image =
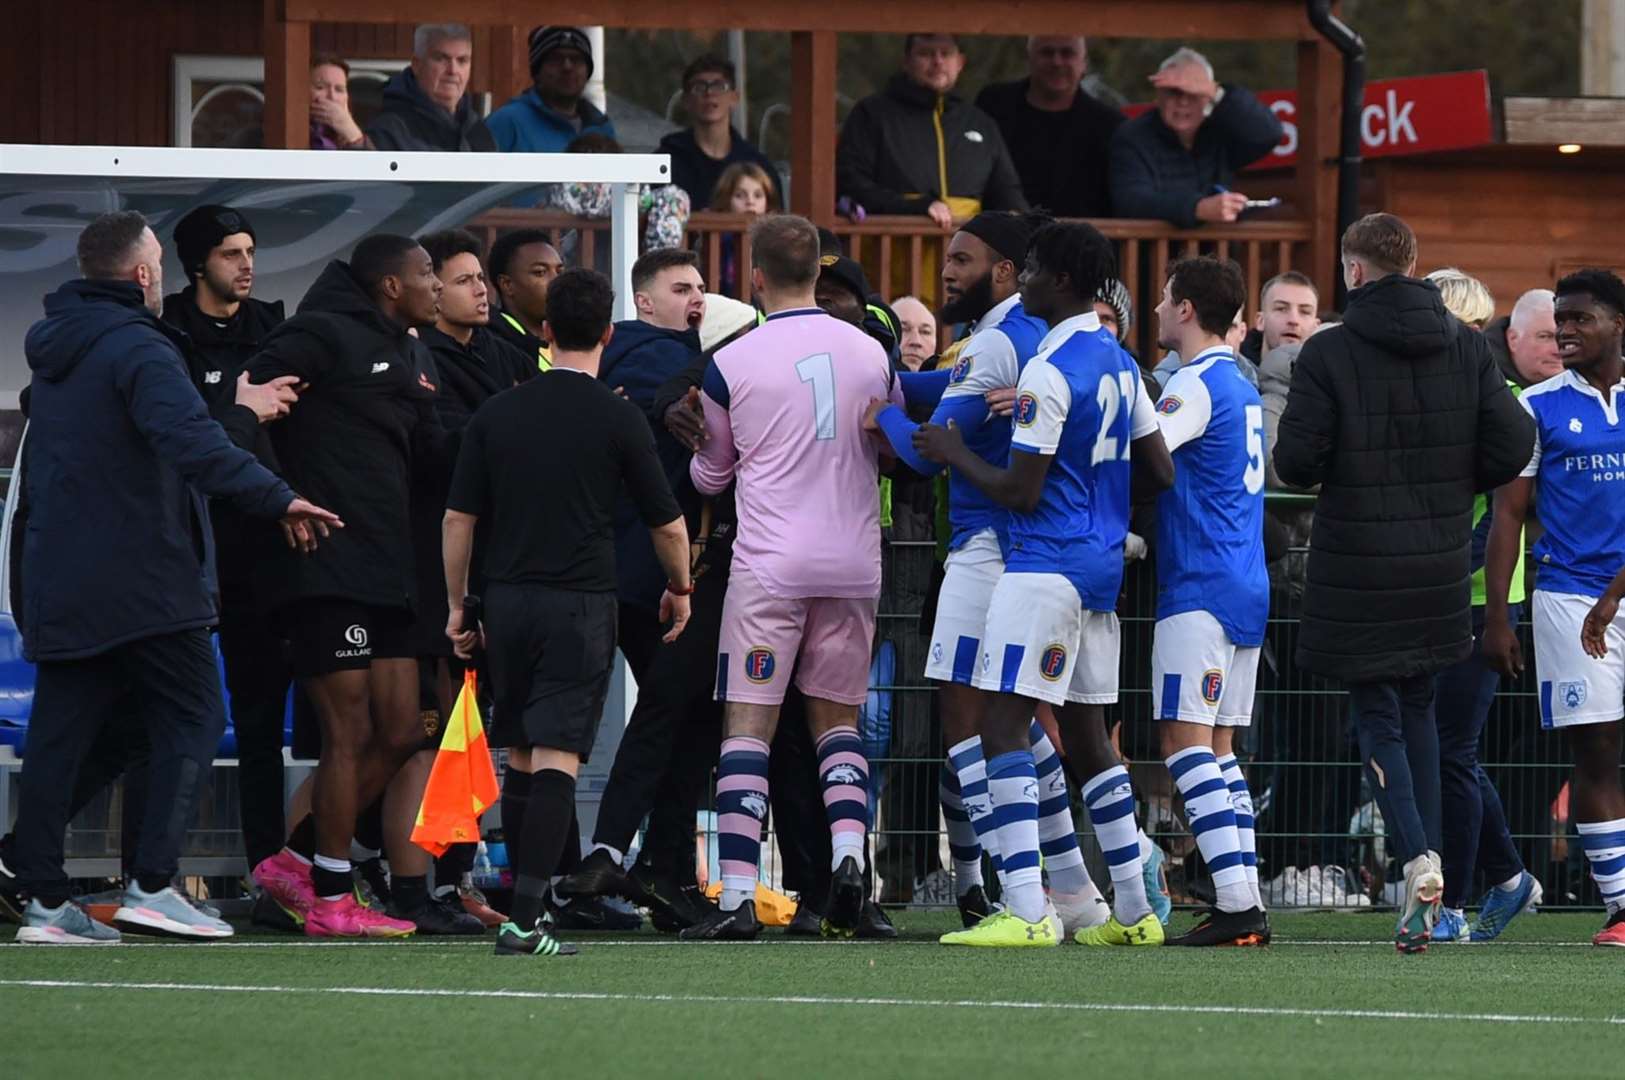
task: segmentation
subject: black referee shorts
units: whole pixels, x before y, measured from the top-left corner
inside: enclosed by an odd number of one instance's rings
[[[601,720],[616,648],[617,594],[566,590],[535,584],[489,583],[484,600],[487,659],[493,694],[493,715],[490,731],[490,744],[500,747],[536,746],[575,753],[587,761]]]

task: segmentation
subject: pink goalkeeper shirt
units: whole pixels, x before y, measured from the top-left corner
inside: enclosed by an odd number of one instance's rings
[[[733,571],[748,570],[775,598],[842,597],[878,597],[881,575],[878,481],[879,439],[864,430],[863,417],[871,398],[903,402],[882,347],[858,328],[815,309],[793,309],[770,315],[764,324],[716,353],[701,386],[708,437],[691,462],[691,477],[701,493],[716,494],[734,480],[739,526],[733,554]]]

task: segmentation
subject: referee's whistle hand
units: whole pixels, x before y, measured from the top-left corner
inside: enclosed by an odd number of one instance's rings
[[[475,649],[484,647],[483,627],[479,626],[466,630],[462,626],[463,613],[461,608],[453,608],[450,612],[446,629],[446,635],[452,642],[455,655],[464,660],[472,660]]]
[[[689,620],[691,612],[690,596],[677,596],[667,591],[662,594],[659,612],[660,619],[663,623],[669,621],[672,626],[662,638],[663,643],[671,643],[680,636]]]

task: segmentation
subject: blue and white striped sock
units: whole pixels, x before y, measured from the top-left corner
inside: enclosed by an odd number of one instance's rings
[[[1113,883],[1113,909],[1115,917],[1123,926],[1131,926],[1152,912],[1145,890],[1133,791],[1128,771],[1118,764],[1098,774],[1083,785],[1084,798],[1097,836],[1102,846]]]
[[[1029,749],[1000,754],[986,763],[987,781],[1002,859],[1003,897],[1010,912],[1024,921],[1036,922],[1044,917],[1045,906],[1039,850],[1040,845],[1038,827],[1039,788],[1033,756]]]
[[[1230,793],[1243,863],[1256,905],[1262,910],[1263,906],[1260,888],[1257,858],[1254,807],[1247,782],[1234,753],[1215,758]]]
[[[974,887],[982,885],[982,847],[962,801],[959,776],[945,760],[939,778],[939,797],[946,827],[957,895],[962,896]]]
[[[1576,824],[1594,878],[1609,914],[1613,914],[1625,907],[1625,819],[1616,819],[1611,821]]]
[[[994,869],[1002,877],[1002,864],[996,830],[993,825],[992,812],[993,805],[989,795],[987,771],[979,737],[973,736],[948,749],[949,763],[958,777],[961,802],[983,851],[987,853]]]
[[[1039,787],[1039,827],[1040,849],[1052,889],[1057,893],[1078,894],[1092,885],[1078,842],[1067,783],[1061,760],[1043,727],[1035,719],[1031,724],[1029,735]]]
[[[1236,817],[1229,788],[1210,748],[1198,746],[1185,748],[1166,759],[1168,769],[1183,798],[1187,821],[1215,885],[1218,909],[1225,912],[1245,911],[1253,906],[1252,890],[1248,883],[1236,823]]]

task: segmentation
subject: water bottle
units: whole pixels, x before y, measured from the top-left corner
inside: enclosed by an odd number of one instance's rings
[[[489,856],[485,842],[481,841],[478,846],[474,863],[472,869],[472,879],[475,887],[482,889],[495,888],[500,884],[501,873],[493,864]]]

